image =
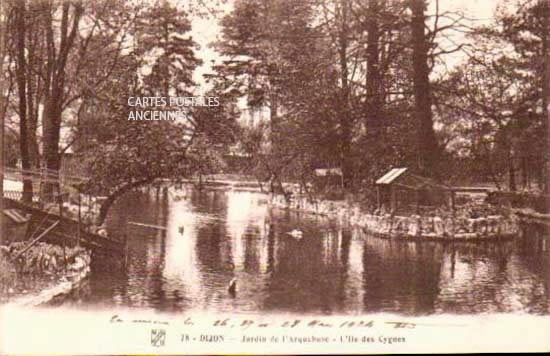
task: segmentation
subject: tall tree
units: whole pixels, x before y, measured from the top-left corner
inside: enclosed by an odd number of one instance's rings
[[[542,92],[542,99],[543,113],[545,117],[545,124],[546,128],[545,133],[546,137],[544,150],[546,153],[545,161],[544,184],[544,191],[546,194],[550,194],[550,119],[550,2],[547,0],[540,0],[538,5],[540,9],[543,17],[542,24],[542,42],[544,66],[544,70]]]
[[[248,105],[252,108],[267,107],[269,110],[270,134],[271,144],[276,145],[277,140],[280,85],[283,81],[281,77],[283,73],[281,69],[283,64],[279,60],[278,45],[280,38],[278,38],[280,26],[277,17],[279,2],[274,0],[265,1],[251,0],[236,1],[233,12],[222,19],[222,40],[215,45],[220,53],[227,58],[221,65],[215,68],[218,74],[227,78],[226,86],[246,97]]]
[[[125,0],[114,1],[106,0],[94,2],[69,1],[53,2],[20,1],[18,7],[21,16],[14,17],[14,38],[18,39],[14,47],[13,60],[15,64],[15,75],[19,87],[17,113],[20,117],[23,164],[32,168],[39,165],[38,135],[39,117],[42,121],[42,155],[43,165],[48,169],[58,171],[60,167],[60,155],[69,146],[61,147],[61,129],[69,120],[64,115],[70,110],[77,112],[85,97],[100,89],[112,72],[113,67],[127,42],[129,26],[133,19],[133,6]],[[49,183],[44,185],[46,198],[51,197],[54,184]]]
[[[269,145],[260,145],[262,152],[256,156],[259,171],[273,181],[281,181],[283,174],[290,173],[292,164],[304,150],[299,148],[296,140],[297,132],[293,132],[294,137],[288,135],[290,127],[297,128],[294,120],[300,115],[303,120],[325,107],[327,97],[323,96],[324,103],[315,99],[320,94],[326,95],[326,88],[331,84],[327,81],[323,87],[316,86],[326,78],[326,68],[321,69],[319,64],[326,52],[323,46],[317,45],[322,35],[311,25],[313,14],[312,6],[306,1],[272,0],[268,1],[243,0],[236,2],[234,11],[222,20],[222,39],[215,46],[224,57],[223,63],[215,67],[217,80],[221,81],[227,90],[247,99],[248,105],[253,112],[262,112],[266,107],[268,127],[262,127],[260,131],[268,138]],[[302,146],[308,146],[308,142],[302,142]],[[313,58],[309,53],[317,53]],[[247,147],[256,146],[246,143]]]
[[[186,12],[171,5],[167,0],[158,1],[144,9],[137,19],[135,29],[136,42],[135,51],[136,55],[143,59],[150,67],[150,72],[143,77],[144,87],[147,91],[146,95],[157,96],[188,96],[192,93],[191,89],[194,85],[192,77],[194,68],[202,63],[196,57],[194,51],[197,46],[190,34],[191,24]]]
[[[383,118],[382,117],[383,102],[382,91],[383,86],[382,79],[382,72],[380,66],[380,28],[381,6],[379,0],[368,0],[367,17],[367,62],[366,85],[367,97],[366,102],[367,132],[371,133],[371,137],[374,142],[378,140]]]
[[[72,52],[75,48],[76,39],[78,34],[80,22],[84,12],[84,5],[80,2],[71,2],[65,1],[58,7],[51,3],[43,9],[46,13],[46,38],[47,48],[45,80],[45,93],[43,113],[43,151],[46,168],[58,172],[60,168],[60,159],[59,144],[64,100],[67,94],[66,81],[66,69]],[[48,196],[53,193],[53,186],[47,183],[45,195]],[[54,18],[59,12],[60,22],[58,28]]]
[[[0,244],[3,243],[4,216],[3,212],[4,208],[4,201],[3,197],[4,193],[4,157],[5,137],[4,132],[5,120],[5,116],[8,104],[8,100],[5,93],[6,87],[6,79],[4,75],[5,71],[5,64],[7,35],[8,29],[7,23],[8,11],[6,3],[0,3],[0,74],[0,99]]]
[[[437,162],[439,158],[439,147],[436,138],[433,126],[431,89],[430,82],[430,68],[428,62],[428,55],[430,48],[430,43],[425,31],[426,23],[426,4],[425,0],[410,0],[410,8],[412,12],[411,26],[412,42],[412,50],[415,107],[415,115],[418,127],[417,129],[418,139],[417,148],[418,156],[418,160],[417,164],[420,171],[427,176],[437,176]]]
[[[547,129],[547,112],[545,108],[548,102],[545,75],[545,59],[548,55],[547,42],[548,1],[521,0],[513,4],[517,6],[497,8],[494,25],[477,28],[475,34],[477,49],[470,61],[470,67],[464,70],[471,84],[485,82],[485,91],[481,94],[475,86],[466,95],[475,106],[468,106],[464,108],[481,109],[485,112],[484,116],[499,122],[495,127],[494,137],[498,138],[498,143],[495,147],[495,154],[500,150],[507,153],[492,162],[497,163],[507,171],[509,190],[515,190],[518,186],[518,172],[522,175],[524,188],[528,188],[531,177],[536,177],[542,188],[546,187],[543,168],[548,160],[546,155],[548,142]],[[486,94],[493,93],[493,98]]]
[[[352,178],[351,146],[352,142],[353,119],[350,100],[351,100],[351,86],[349,82],[350,62],[348,57],[350,49],[349,39],[350,35],[350,4],[348,0],[341,0],[336,6],[336,17],[340,28],[337,35],[338,41],[338,52],[340,69],[340,81],[341,89],[339,98],[340,100],[340,111],[339,115],[340,121],[340,135],[341,165],[344,184],[345,188],[351,188]]]
[[[26,33],[27,25],[26,20],[27,14],[25,1],[19,1],[15,3],[14,15],[15,51],[15,66],[18,95],[19,131],[19,142],[22,167],[24,172],[23,177],[27,176],[26,172],[32,168],[31,163],[29,149],[28,118],[27,114],[28,110],[27,93],[27,77],[28,73],[25,53],[26,47]],[[33,188],[31,179],[23,179],[23,201],[28,203],[32,202]]]

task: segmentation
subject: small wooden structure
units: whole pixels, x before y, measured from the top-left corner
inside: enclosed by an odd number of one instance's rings
[[[420,207],[434,207],[446,205],[453,207],[453,192],[451,188],[445,185],[441,184],[430,178],[424,177],[411,173],[408,168],[394,168],[376,181],[377,189],[377,204],[379,209],[383,207],[393,212],[419,213]]]
[[[59,245],[72,247],[78,245],[82,246],[102,255],[106,255],[120,257],[124,257],[126,241],[107,237],[89,231],[77,220],[65,217],[61,214],[51,213],[45,210],[25,204],[20,201],[4,198],[4,206],[9,208],[3,211],[16,209],[23,212],[26,216],[30,216],[25,225],[25,232],[23,240],[34,241],[39,235],[41,241]]]
[[[16,238],[22,240],[29,241],[28,247],[41,241],[64,246],[82,246],[94,252],[105,256],[124,257],[126,252],[126,236],[121,239],[113,239],[96,230],[91,230],[81,214],[82,196],[81,189],[88,182],[88,178],[79,176],[73,176],[46,169],[25,170],[16,168],[6,168],[5,171],[11,181],[19,182],[30,181],[33,185],[33,193],[40,192],[32,197],[32,203],[27,203],[22,200],[23,195],[22,191],[12,191],[1,197],[4,215],[18,223],[24,224],[14,212],[21,211],[25,216],[26,221],[23,228],[18,229],[25,232],[22,239],[19,234]],[[66,209],[63,204],[67,202],[78,209],[77,213],[73,210],[70,216],[63,216]],[[87,194],[89,203],[87,210],[93,209],[94,202],[102,198],[96,197],[93,201],[91,195]],[[46,189],[41,189],[45,183],[53,183],[54,188],[44,194]],[[74,156],[73,163],[77,165],[78,158]],[[70,170],[70,164],[68,160],[66,170]]]
[[[4,236],[4,243],[8,244],[14,241],[20,241],[24,240],[27,229],[27,227],[30,217],[31,216],[26,214],[21,209],[4,209],[3,214],[5,218],[4,221],[4,225],[0,233],[1,236]]]
[[[335,186],[343,186],[343,174],[341,168],[335,167],[331,168],[319,168],[314,170],[315,180],[315,184],[320,187]]]

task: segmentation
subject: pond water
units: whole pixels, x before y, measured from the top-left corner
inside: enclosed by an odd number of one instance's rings
[[[513,241],[483,244],[420,242],[386,240],[367,235],[356,229],[343,228],[323,218],[268,208],[265,196],[258,193],[184,190],[186,198],[176,202],[172,197],[175,190],[161,192],[134,193],[119,201],[113,209],[109,222],[109,231],[114,234],[129,231],[129,247],[126,268],[115,269],[100,262],[94,264],[90,281],[91,294],[83,301],[85,305],[105,307],[120,306],[153,309],[159,311],[195,311],[253,313],[355,314],[377,312],[390,312],[409,315],[511,312],[550,314],[550,247],[547,237],[528,234]],[[163,226],[165,230],[126,225],[127,221]],[[228,284],[235,277],[237,281],[236,296],[228,293]],[[295,228],[301,230],[304,236],[298,240],[287,233]]]

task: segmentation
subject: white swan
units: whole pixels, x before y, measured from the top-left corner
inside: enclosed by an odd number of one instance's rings
[[[303,235],[302,231],[297,229],[293,229],[292,231],[288,232],[287,233],[293,237],[297,239],[301,239],[303,236]]]

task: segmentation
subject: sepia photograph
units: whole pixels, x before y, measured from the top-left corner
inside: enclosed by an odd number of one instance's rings
[[[335,354],[535,352],[550,352],[550,0],[0,0],[0,354]]]

